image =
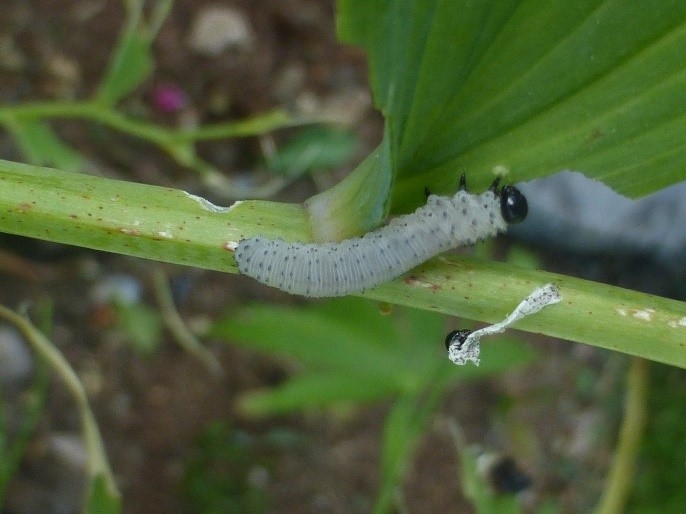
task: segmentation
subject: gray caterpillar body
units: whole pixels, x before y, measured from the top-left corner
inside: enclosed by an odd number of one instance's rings
[[[452,197],[429,195],[426,205],[417,209],[414,213],[395,218],[389,224],[360,237],[331,243],[290,243],[280,239],[269,239],[259,236],[241,240],[234,253],[240,272],[263,283],[291,293],[312,297],[335,297],[365,290],[397,277],[416,266],[447,250],[479,241],[505,231],[508,223],[520,222],[527,214],[527,200],[514,186],[507,186],[498,191],[496,180],[489,190],[479,195],[470,194],[465,190],[463,178],[458,192]]]

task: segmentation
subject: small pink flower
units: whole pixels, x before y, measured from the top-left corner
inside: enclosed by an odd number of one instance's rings
[[[152,97],[154,106],[159,110],[166,113],[170,113],[178,111],[185,107],[187,103],[187,98],[185,92],[178,86],[171,84],[163,84],[154,88]]]

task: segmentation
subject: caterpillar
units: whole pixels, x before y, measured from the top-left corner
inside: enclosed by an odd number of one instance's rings
[[[500,177],[481,195],[467,193],[465,177],[461,176],[458,192],[452,198],[429,194],[425,205],[417,209],[414,213],[396,217],[388,224],[362,236],[337,242],[319,243],[287,242],[281,239],[270,239],[258,236],[240,240],[235,251],[235,258],[240,272],[270,286],[295,294],[311,297],[335,297],[363,291],[395,278],[440,253],[461,246],[472,244],[505,231],[509,223],[521,222],[526,216],[528,208],[525,196],[514,186],[498,188]]]

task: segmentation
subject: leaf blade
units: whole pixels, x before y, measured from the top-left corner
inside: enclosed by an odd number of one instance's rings
[[[394,2],[387,2],[386,10],[375,4],[371,20],[361,20],[358,1],[341,1],[339,26],[345,40],[363,45],[369,54],[375,98],[386,116],[397,177],[391,211],[405,211],[420,204],[425,186],[436,192],[453,192],[464,169],[478,191],[491,181],[494,170],[510,172],[513,179],[526,180],[564,169],[577,169],[629,196],[641,196],[686,178],[684,141],[677,136],[686,130],[686,105],[681,101],[686,79],[681,64],[686,56],[686,4],[672,0],[664,9],[656,10],[650,2],[586,1],[570,3],[533,0],[522,2],[405,2],[402,9]]]

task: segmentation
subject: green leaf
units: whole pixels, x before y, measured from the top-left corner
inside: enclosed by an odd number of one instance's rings
[[[504,341],[483,346],[482,357],[485,366],[456,367],[448,361],[443,342],[445,333],[444,320],[434,313],[409,309],[397,309],[390,315],[382,314],[374,303],[346,298],[304,308],[260,305],[243,308],[217,323],[213,330],[214,334],[246,346],[297,359],[303,364],[303,369],[272,389],[250,392],[239,397],[239,406],[243,413],[256,416],[347,403],[359,404],[390,398],[397,398],[385,422],[381,458],[381,486],[374,513],[387,512],[392,504],[394,492],[402,479],[417,441],[451,385],[460,380],[482,377],[531,361],[531,353],[520,344]]]
[[[393,169],[387,137],[383,143],[378,147],[351,173],[344,179],[333,187],[307,199],[303,204],[308,215],[313,239],[317,241],[336,241],[360,235],[380,225],[388,215],[391,189],[393,184]]]
[[[138,352],[143,355],[151,355],[158,349],[161,339],[163,324],[162,318],[158,311],[143,304],[137,303],[127,303],[122,301],[118,301],[114,304],[119,325],[126,335],[131,346]]]
[[[467,172],[472,187],[480,191],[492,178],[493,170],[508,171],[512,180],[526,180],[571,167],[608,184],[622,193],[633,196],[644,195],[686,178],[686,144],[681,134],[686,133],[686,103],[682,102],[686,84],[686,3],[676,0],[665,2],[657,10],[652,2],[597,1],[553,2],[545,0],[484,2],[421,0],[374,1],[340,0],[338,30],[344,40],[361,45],[368,51],[374,100],[386,115],[392,157],[398,178],[394,194],[394,210],[419,204],[426,186],[437,192],[454,191],[461,171]]]
[[[55,166],[70,171],[82,171],[85,166],[85,160],[80,154],[69,147],[59,138],[48,124],[42,121],[29,119],[18,119],[10,116],[4,118],[5,125],[15,138],[23,154],[30,163],[42,166]]]
[[[531,353],[520,344],[508,341],[484,345],[482,353],[483,366],[456,367],[447,360],[443,342],[446,330],[443,317],[434,313],[412,309],[398,309],[391,315],[382,314],[375,303],[348,298],[326,302],[306,309],[273,305],[256,305],[240,309],[215,324],[213,335],[256,349],[295,359],[305,365],[305,369],[273,389],[249,393],[241,398],[241,406],[245,412],[257,415],[346,402],[367,402],[400,395],[422,394],[444,380],[448,383],[487,376],[530,361]]]
[[[314,306],[309,309],[299,309],[285,306],[258,304],[244,308],[219,321],[212,333],[261,350],[292,357],[316,369],[331,369],[377,383],[388,383],[396,390],[403,390],[416,382],[409,377],[418,373],[427,373],[426,363],[421,354],[428,352],[436,356],[436,348],[418,343],[428,338],[428,331],[423,332],[421,339],[408,339],[406,334],[400,333],[396,324],[397,316],[382,316],[372,302],[365,302],[350,297],[325,303],[324,307]],[[412,366],[406,366],[408,354],[412,355]],[[440,319],[436,314],[425,314]],[[332,309],[338,314],[330,314]]]
[[[319,126],[315,126],[304,129],[269,158],[266,163],[269,169],[273,172],[291,177],[299,176],[308,171],[313,172],[336,168],[341,166],[350,159],[357,145],[353,134],[349,131]]]
[[[376,377],[365,377],[361,379],[345,371],[312,372],[291,377],[277,388],[268,390],[260,390],[243,394],[238,401],[239,408],[245,414],[255,416],[262,416],[278,413],[292,412],[315,407],[330,407],[338,403],[369,403],[387,398],[397,393],[397,384],[388,380],[376,380]]]
[[[445,381],[439,381],[432,389],[427,400],[414,396],[405,396],[398,399],[391,409],[385,420],[381,454],[381,486],[373,512],[379,514],[389,512],[391,507],[394,494],[405,473],[410,461],[418,440],[435,411],[438,407],[445,391]]]
[[[142,12],[143,2],[132,2],[127,22],[127,26],[120,37],[119,43],[110,63],[106,74],[101,83],[95,98],[97,102],[107,106],[112,106],[143,83],[153,70],[154,63],[151,47],[153,38],[142,19]]]

